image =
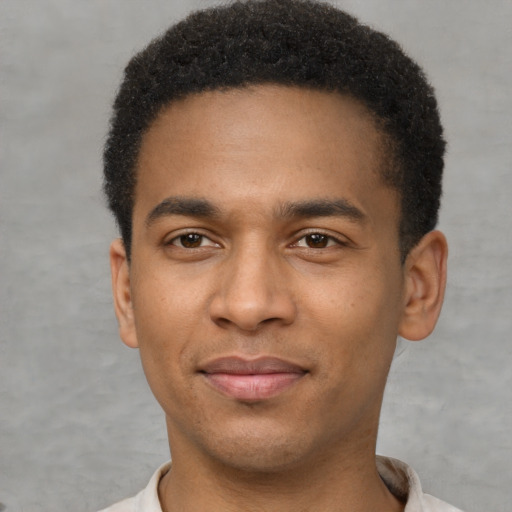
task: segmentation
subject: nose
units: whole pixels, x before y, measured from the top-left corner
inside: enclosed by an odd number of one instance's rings
[[[210,315],[212,320],[223,327],[234,326],[243,331],[256,331],[264,325],[273,324],[289,325],[294,321],[296,314],[296,306],[292,293],[290,280],[286,276],[279,255],[263,247],[258,248],[251,244],[244,249],[240,249],[224,262],[224,270],[215,294],[210,304]]]

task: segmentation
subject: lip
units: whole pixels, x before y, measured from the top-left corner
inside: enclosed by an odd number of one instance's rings
[[[261,357],[254,359],[250,359],[234,356],[218,358],[203,365],[200,371],[211,386],[222,394],[235,399],[246,401],[257,401],[271,398],[283,392],[292,386],[308,372],[294,363],[274,357]]]

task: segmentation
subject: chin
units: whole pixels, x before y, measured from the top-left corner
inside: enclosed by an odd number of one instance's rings
[[[299,466],[301,458],[299,454],[289,446],[278,446],[266,444],[266,445],[261,444],[250,446],[241,443],[241,445],[232,445],[229,451],[215,454],[218,461],[224,466],[233,470],[250,474],[274,474],[282,472],[287,472],[294,468]]]
[[[290,470],[301,465],[308,457],[312,443],[307,439],[303,439],[294,432],[281,432],[271,428],[253,428],[249,430],[239,428],[233,432],[226,431],[208,436],[208,441],[203,448],[211,458],[226,467],[237,471],[249,473],[277,473]]]

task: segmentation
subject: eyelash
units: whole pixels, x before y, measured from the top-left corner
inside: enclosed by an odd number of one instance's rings
[[[348,242],[323,232],[319,231],[312,231],[304,234],[289,246],[313,250],[326,249],[337,245],[340,246],[344,246],[348,245]],[[174,237],[164,244],[168,246],[171,245],[181,249],[188,250],[200,249],[206,247],[219,247],[219,245],[206,235],[200,232],[194,231],[189,231]],[[326,245],[323,247],[313,247],[306,245],[298,245],[308,237],[315,237],[316,235],[322,239],[319,243],[326,241]],[[199,240],[199,245],[194,247],[187,247],[183,246],[184,238],[188,236],[196,236]],[[211,243],[205,246],[203,242],[208,239]],[[174,243],[179,241],[181,244]],[[194,242],[192,239],[191,241],[192,245]]]
[[[301,247],[305,249],[315,250],[324,249],[335,246],[345,246],[349,244],[346,241],[321,231],[312,231],[302,235],[297,241],[292,244],[292,247]],[[324,247],[312,247],[305,245],[299,245],[300,242],[304,240],[308,237],[313,237],[318,236],[327,241],[327,245]]]
[[[204,248],[202,244],[205,240],[209,240],[212,244],[208,244],[208,247],[217,246],[218,248],[219,244],[210,239],[211,238],[200,232],[194,231],[190,231],[188,232],[184,232],[179,235],[174,237],[164,244],[168,246],[170,245],[186,250],[190,250]],[[200,245],[196,247],[187,247],[183,246],[183,239],[188,236],[197,236],[200,240]],[[180,241],[180,245],[176,244],[177,241]]]

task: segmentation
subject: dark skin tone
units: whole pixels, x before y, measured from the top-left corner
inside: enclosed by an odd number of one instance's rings
[[[166,416],[173,466],[160,482],[159,493],[163,511],[349,511],[353,512],[400,511],[404,507],[383,484],[375,467],[375,444],[383,392],[398,335],[417,341],[432,332],[441,307],[445,282],[447,245],[440,231],[429,232],[401,263],[398,238],[399,196],[381,182],[382,139],[366,109],[355,101],[337,94],[268,85],[224,92],[207,92],[181,100],[165,109],[145,134],[140,154],[134,212],[132,255],[129,264],[121,240],[113,241],[111,254],[114,296],[121,337],[127,345],[139,348],[147,379]],[[258,369],[250,375],[233,375],[223,365],[240,364]],[[270,377],[261,369],[265,364],[279,365],[279,374]]]

